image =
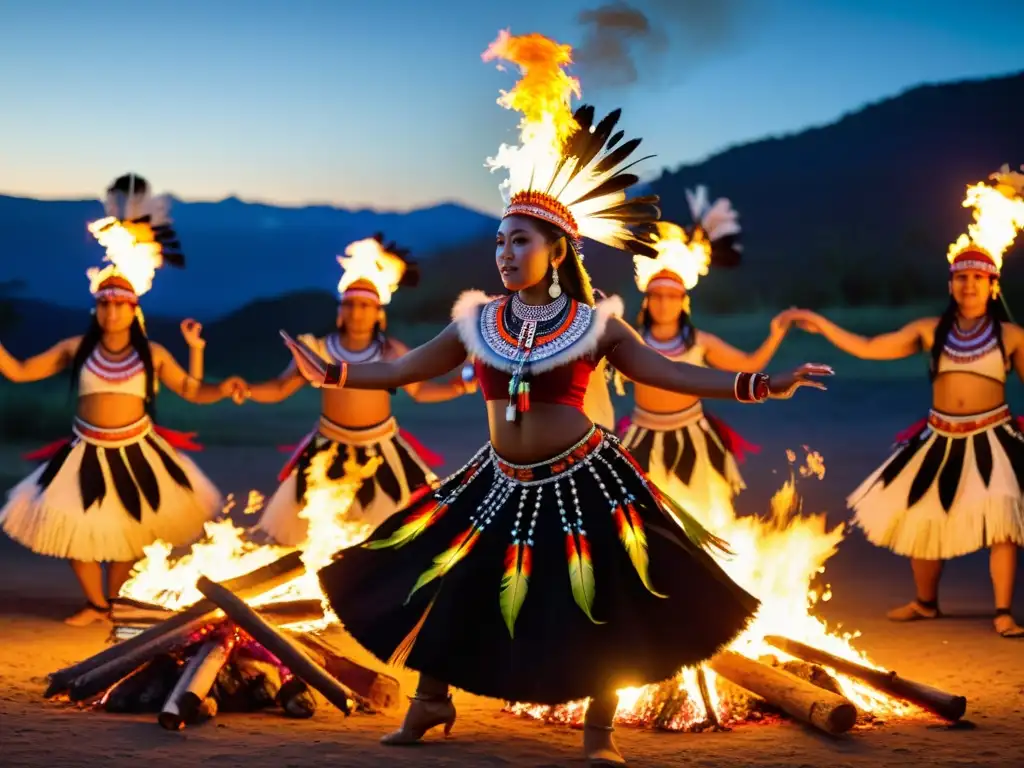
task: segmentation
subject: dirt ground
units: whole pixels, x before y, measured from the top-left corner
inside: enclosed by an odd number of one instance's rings
[[[342,715],[323,702],[314,719],[296,722],[274,714],[224,715],[205,725],[172,734],[158,727],[153,716],[126,716],[84,711],[42,700],[46,674],[103,648],[106,628],[68,629],[59,620],[79,605],[73,580],[65,563],[35,556],[2,537],[0,547],[0,765],[21,768],[93,768],[135,764],[154,768],[209,765],[254,768],[317,766],[582,766],[579,732],[502,715],[499,703],[455,692],[459,716],[451,740],[434,737],[423,746],[401,749],[380,747],[378,737],[397,726],[400,715]],[[875,660],[907,677],[968,697],[966,721],[952,728],[928,717],[888,722],[832,739],[795,723],[744,726],[727,733],[673,734],[620,728],[617,737],[632,766],[899,766],[926,762],[936,766],[1024,766],[1024,642],[1001,639],[991,630],[991,595],[984,552],[951,564],[946,576],[942,602],[949,619],[911,625],[893,625],[881,618],[885,609],[908,598],[909,574],[905,561],[873,548],[854,532],[845,541],[825,572],[836,596],[824,608],[826,619],[864,634],[855,642]],[[806,443],[823,452],[829,468],[825,481],[806,487],[807,511],[827,510],[835,522],[845,519],[844,496],[881,458],[894,432],[919,417],[919,412],[895,406],[881,394],[886,409],[838,402],[808,421],[787,405],[758,411],[752,422],[748,410],[728,409],[725,417],[764,449],[743,468],[749,482],[740,509],[765,509],[769,494],[778,484],[783,449]],[[223,490],[243,493],[252,486],[266,492],[283,457],[272,448],[209,448],[198,460]],[[474,446],[474,435],[457,434],[430,441],[458,464]],[[329,637],[344,653],[372,664],[339,630]],[[407,693],[412,693],[413,677],[397,672]],[[10,464],[13,448],[0,457]]]

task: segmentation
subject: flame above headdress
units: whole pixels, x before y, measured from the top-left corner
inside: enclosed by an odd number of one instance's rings
[[[104,261],[109,263],[102,268],[93,267],[87,270],[91,293],[98,298],[104,297],[134,300],[150,290],[156,270],[165,264],[184,268],[184,256],[169,217],[170,200],[167,195],[153,196],[145,179],[135,174],[127,174],[120,177],[108,188],[104,202],[107,217],[88,224],[88,229],[106,250]]]
[[[642,293],[658,284],[689,290],[696,285],[700,277],[706,275],[710,266],[732,267],[739,263],[742,247],[738,240],[741,230],[738,220],[738,214],[727,198],[720,198],[710,205],[706,187],[700,186],[695,190],[687,190],[686,194],[693,222],[688,230],[667,221],[657,221],[653,244],[658,256],[654,259],[634,255],[635,280]]]
[[[419,274],[417,265],[408,259],[408,250],[399,248],[395,242],[385,243],[383,233],[378,233],[372,237],[353,242],[346,247],[344,255],[336,258],[344,271],[338,285],[338,291],[342,298],[353,296],[362,296],[376,300],[382,305],[388,304],[399,286],[412,287],[418,284]]]
[[[1024,227],[1024,174],[1010,170],[1008,165],[1004,165],[1000,170],[990,175],[989,180],[969,186],[962,207],[973,207],[973,221],[968,227],[968,232],[961,235],[949,248],[947,256],[951,272],[973,269],[998,277],[1001,272],[1004,252],[1013,242],[1018,231]]]
[[[491,170],[506,169],[509,177],[500,185],[506,205],[504,216],[525,215],[550,222],[567,234],[580,256],[584,236],[617,248],[652,257],[657,253],[651,245],[654,223],[660,215],[657,196],[652,195],[626,200],[626,190],[640,180],[626,170],[640,160],[622,165],[640,144],[640,138],[622,142],[624,131],[614,131],[622,111],[615,110],[595,124],[594,107],[585,105],[571,112],[570,98],[581,95],[579,82],[563,70],[571,61],[571,48],[536,33],[517,37],[503,30],[482,56],[485,61],[499,59],[517,65],[523,75],[510,92],[503,92],[497,103],[520,112],[519,146],[501,145],[496,156],[486,161]]]

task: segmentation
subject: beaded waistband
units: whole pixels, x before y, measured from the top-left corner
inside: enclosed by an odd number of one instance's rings
[[[363,428],[357,428],[345,427],[334,422],[322,415],[318,424],[317,431],[324,437],[334,442],[343,443],[347,445],[368,445],[392,438],[398,433],[397,422],[393,416],[378,424]]]
[[[152,429],[152,422],[149,416],[145,416],[137,421],[127,426],[116,428],[103,428],[92,425],[76,416],[73,421],[72,429],[75,435],[87,442],[103,447],[115,448],[130,444],[137,441]]]
[[[699,420],[704,416],[702,404],[699,400],[689,407],[680,411],[668,413],[655,413],[635,406],[631,419],[632,425],[645,429],[657,431],[672,431],[681,429]]]
[[[942,413],[934,410],[930,411],[927,422],[929,427],[935,432],[940,434],[959,437],[968,436],[1007,422],[1012,418],[1009,406],[1004,404],[992,410],[978,414],[956,415]]]
[[[524,484],[543,482],[562,475],[587,462],[605,443],[607,436],[603,430],[595,426],[579,441],[571,447],[551,459],[532,464],[514,464],[503,459],[491,447],[491,455],[497,469],[510,478]]]

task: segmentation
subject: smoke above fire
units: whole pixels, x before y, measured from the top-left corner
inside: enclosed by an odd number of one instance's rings
[[[581,11],[576,20],[586,29],[583,40],[573,53],[579,70],[592,85],[625,86],[662,75],[679,78],[703,61],[727,50],[738,37],[739,22],[748,0],[618,0]]]

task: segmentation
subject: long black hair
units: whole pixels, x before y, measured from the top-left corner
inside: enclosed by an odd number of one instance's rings
[[[938,373],[939,360],[946,342],[958,315],[958,305],[951,295],[949,302],[936,327],[929,367],[930,379],[934,381]],[[1005,362],[1007,358],[1003,337],[1002,322],[1009,321],[1009,317],[1002,302],[997,297],[989,297],[986,309],[986,314],[993,324],[993,329],[1000,351]]]
[[[145,376],[145,411],[151,416],[155,416],[155,405],[156,383],[154,367],[149,341],[137,313],[133,318],[130,330],[129,344],[137,353],[144,366]],[[70,371],[70,386],[72,393],[77,392],[81,369],[95,349],[101,343],[103,332],[94,311],[90,324],[80,343],[73,359]]]

